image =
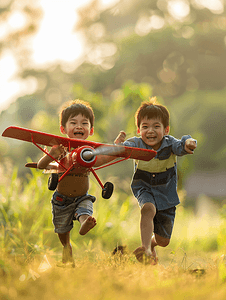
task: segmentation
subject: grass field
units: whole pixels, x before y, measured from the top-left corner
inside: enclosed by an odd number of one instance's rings
[[[72,299],[153,299],[187,299],[225,299],[226,295],[226,291],[224,281],[221,275],[220,262],[215,261],[205,254],[201,256],[187,255],[187,263],[195,263],[197,268],[186,266],[185,258],[178,262],[164,262],[164,257],[160,257],[160,263],[156,266],[146,266],[138,263],[131,254],[127,254],[121,257],[119,255],[113,256],[109,253],[94,249],[76,253],[76,263],[75,268],[62,268],[56,267],[56,260],[60,259],[56,254],[50,252],[43,255],[35,256],[32,260],[28,261],[22,256],[10,256],[1,255],[1,268],[0,299],[57,299],[61,300]]]
[[[155,266],[143,265],[136,261],[132,251],[140,245],[139,228],[139,210],[136,202],[131,195],[128,182],[117,182],[117,179],[110,178],[117,187],[113,195],[109,200],[105,200],[100,197],[100,190],[98,186],[92,183],[91,193],[99,197],[94,206],[94,214],[97,219],[97,226],[85,236],[80,236],[78,232],[79,224],[75,224],[71,237],[75,261],[75,268],[61,268],[56,266],[61,259],[61,247],[57,237],[53,230],[50,205],[51,193],[46,187],[47,178],[34,170],[32,176],[26,179],[26,184],[17,178],[17,172],[8,167],[6,174],[1,169],[0,178],[0,246],[1,250],[0,259],[0,299],[52,299],[61,300],[84,299],[100,300],[123,299],[207,299],[226,300],[226,262],[225,258],[226,232],[225,212],[224,207],[218,208],[204,195],[197,199],[198,203],[195,214],[192,210],[185,209],[183,205],[186,195],[184,191],[180,191],[181,204],[178,208],[172,239],[169,247],[157,249],[159,260],[159,264]],[[127,246],[124,254],[117,253],[113,255],[113,249],[118,245]]]

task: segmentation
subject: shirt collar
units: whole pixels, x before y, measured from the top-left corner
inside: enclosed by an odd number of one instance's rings
[[[160,152],[158,151],[160,151],[164,148],[169,146],[169,136],[167,135],[163,137],[161,145],[159,149],[157,150],[154,151]],[[148,145],[142,140],[142,141],[147,148],[147,149],[154,150],[152,147]]]

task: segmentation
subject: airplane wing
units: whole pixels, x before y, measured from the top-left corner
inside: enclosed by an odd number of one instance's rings
[[[124,147],[124,151],[119,154],[115,155],[117,157],[121,157],[134,159],[148,161],[155,157],[157,153],[156,151],[152,150],[138,148],[132,147],[121,146],[119,147]]]
[[[54,170],[57,170],[58,166],[59,165],[55,162],[50,163],[48,166],[47,166],[45,170],[52,170],[50,171]],[[25,167],[32,168],[37,168],[37,163],[35,162],[30,162],[32,163],[27,163],[26,162]]]
[[[4,132],[3,131],[2,136],[16,139],[29,142],[33,142],[34,141],[35,143],[47,146],[62,145],[69,148],[72,147],[72,148],[76,148],[80,146],[88,145],[94,148],[104,145],[103,144],[85,140],[66,138],[68,137],[62,137],[57,135],[49,134],[42,132],[37,131],[24,128],[15,126],[11,126],[7,128],[6,128]]]
[[[96,148],[104,146],[105,147],[112,147],[112,145],[105,144],[91,141],[77,139],[73,139],[69,138],[37,131],[15,126],[11,126],[6,128],[2,135],[2,136],[16,139],[20,140],[34,143],[47,146],[60,145],[61,143],[64,147],[71,148],[75,148],[83,146],[90,146],[95,149]],[[123,157],[128,158],[148,161],[156,156],[157,152],[153,150],[143,149],[131,147],[121,146],[114,146],[116,147],[120,147],[124,148],[117,154],[112,156],[119,157]]]

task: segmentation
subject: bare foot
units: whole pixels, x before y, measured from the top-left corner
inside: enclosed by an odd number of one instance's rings
[[[133,253],[135,254],[137,260],[140,262],[145,264],[156,265],[158,261],[157,257],[152,254],[147,253],[145,247],[141,246],[143,247],[137,247],[139,248],[135,249]],[[155,254],[156,256],[156,253]]]
[[[153,258],[157,261],[156,262],[158,261],[157,254],[155,248],[153,248],[152,250],[152,254]]]
[[[151,242],[151,250],[152,254],[156,261],[156,265],[158,261],[157,254],[155,248],[156,245],[155,238],[153,235]]]
[[[96,219],[94,217],[90,216],[81,224],[81,226],[79,232],[82,235],[84,235],[96,225]]]
[[[138,247],[138,248],[134,250],[133,254],[135,254],[137,260],[142,263],[143,261],[143,256],[145,252],[145,247]]]
[[[72,253],[72,249],[71,245],[65,245],[67,246],[63,247],[62,259],[62,263],[59,263],[58,266],[64,267],[68,266],[73,267],[75,267],[75,264]]]

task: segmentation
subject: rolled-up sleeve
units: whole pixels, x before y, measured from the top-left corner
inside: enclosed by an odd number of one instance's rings
[[[124,146],[128,147],[132,147],[145,148],[141,146],[141,144],[142,140],[137,138],[138,137],[135,137],[131,138],[127,140],[123,143]]]
[[[182,156],[188,154],[185,149],[185,143],[187,139],[191,138],[191,136],[190,135],[186,135],[182,137],[181,140],[175,139],[174,137],[170,137],[173,139],[172,144],[172,152],[178,156]]]

